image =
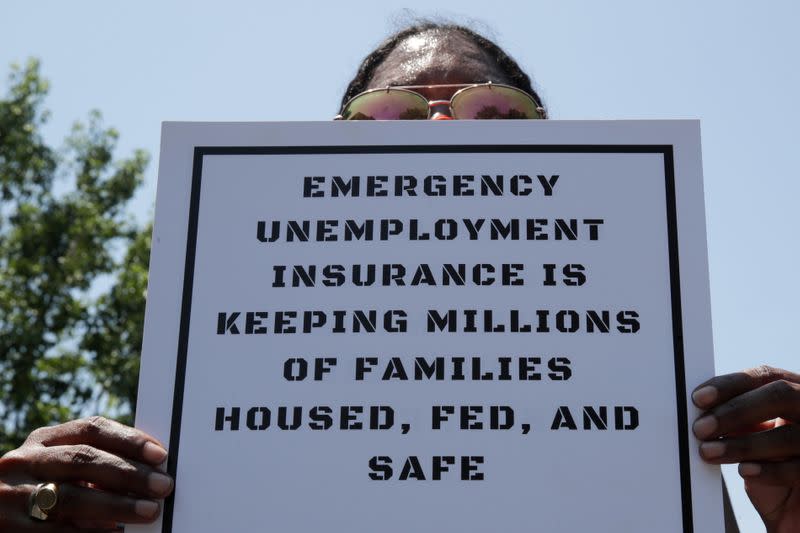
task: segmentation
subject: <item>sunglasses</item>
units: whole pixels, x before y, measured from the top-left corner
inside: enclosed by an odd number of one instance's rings
[[[488,82],[479,84],[454,84],[430,85],[393,86],[365,91],[355,96],[346,103],[336,120],[423,120],[431,118],[435,108],[448,105],[452,119],[546,119],[546,112],[531,95],[524,91],[512,86]],[[463,87],[448,100],[430,100],[413,89],[443,88]]]

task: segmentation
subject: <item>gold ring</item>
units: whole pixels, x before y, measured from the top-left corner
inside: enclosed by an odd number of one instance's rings
[[[42,521],[49,519],[48,513],[54,509],[58,502],[58,486],[54,483],[40,483],[34,490],[31,495],[29,505],[29,515],[33,518]]]

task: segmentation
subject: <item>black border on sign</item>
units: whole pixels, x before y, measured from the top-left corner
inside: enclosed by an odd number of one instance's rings
[[[662,154],[664,162],[666,209],[667,214],[675,380],[678,426],[678,441],[681,486],[683,533],[694,533],[689,456],[688,425],[681,302],[676,194],[672,145],[415,145],[367,146],[301,146],[279,147],[196,146],[194,152],[181,311],[168,464],[168,473],[176,479],[181,426],[191,310],[203,161],[204,155],[271,155],[447,153],[646,153]],[[161,533],[172,533],[174,494],[165,501]]]

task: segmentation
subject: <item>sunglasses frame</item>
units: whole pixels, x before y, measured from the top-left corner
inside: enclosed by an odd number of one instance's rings
[[[527,97],[533,104],[536,111],[540,116],[534,119],[547,119],[546,109],[538,103],[536,99],[526,91],[510,85],[494,83],[489,81],[482,83],[460,84],[407,85],[389,86],[382,88],[371,89],[362,92],[350,98],[342,108],[342,112],[334,117],[334,120],[344,120],[343,114],[351,104],[357,99],[365,95],[383,91],[387,92],[392,91],[400,91],[409,93],[414,95],[425,101],[428,111],[427,119],[431,118],[433,108],[443,105],[447,105],[450,109],[453,119],[458,119],[452,106],[452,102],[456,99],[457,96],[465,91],[478,87],[500,87],[513,90]],[[430,100],[420,93],[412,89],[449,88],[455,87],[462,87],[453,94],[449,100]]]

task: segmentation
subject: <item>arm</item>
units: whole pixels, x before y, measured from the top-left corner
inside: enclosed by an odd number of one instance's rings
[[[0,458],[0,531],[55,533],[118,531],[120,523],[145,523],[155,521],[160,511],[160,500],[172,492],[173,482],[159,467],[166,459],[167,453],[160,443],[143,432],[100,417],[94,417],[34,430],[23,445]],[[39,483],[55,483],[58,488],[56,505],[42,522],[30,516],[30,498]]]
[[[800,531],[800,424],[800,375],[784,370],[763,366],[742,372],[715,377],[699,386],[693,393],[694,404],[706,411],[694,424],[694,433],[702,442],[699,452],[704,461],[714,464],[739,463],[739,473],[743,478],[748,496],[764,522],[769,533],[791,533]]]

